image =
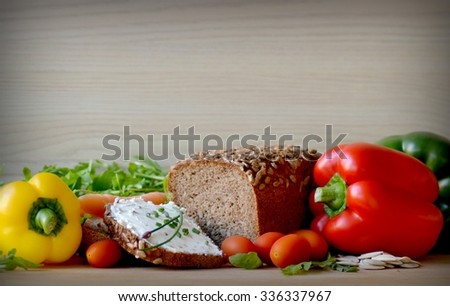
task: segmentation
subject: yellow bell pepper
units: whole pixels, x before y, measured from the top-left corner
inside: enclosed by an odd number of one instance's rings
[[[75,253],[81,243],[80,205],[79,200],[63,181],[54,174],[42,172],[35,175],[27,182],[23,181],[17,181],[9,183],[0,188],[0,250],[5,254],[12,249],[16,249],[16,255],[36,263],[57,263],[66,261]]]

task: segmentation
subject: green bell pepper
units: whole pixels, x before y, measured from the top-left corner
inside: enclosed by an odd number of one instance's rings
[[[440,135],[434,133],[422,131],[417,131],[407,134],[390,136],[382,139],[377,143],[400,151],[401,151],[418,159],[434,172],[439,182],[439,196],[435,203],[440,209],[444,216],[444,227],[439,237],[438,241],[433,250],[435,252],[450,253],[450,140]]]

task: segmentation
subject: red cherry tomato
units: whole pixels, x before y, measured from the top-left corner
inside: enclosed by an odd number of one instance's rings
[[[318,233],[312,230],[305,229],[301,229],[294,232],[293,233],[305,238],[309,243],[311,248],[311,251],[310,260],[317,261],[319,261],[325,259],[328,253],[328,244],[324,238]]]
[[[257,253],[260,259],[265,263],[269,265],[273,265],[273,264],[270,258],[270,252],[271,248],[275,241],[284,236],[286,234],[284,234],[280,232],[267,232],[258,237],[255,241],[255,245],[257,249]]]
[[[118,243],[111,239],[105,239],[107,240],[102,240],[95,242],[89,246],[86,252],[86,257],[89,264],[94,267],[99,268],[106,268],[111,267],[117,263],[121,259],[122,250]]]
[[[257,252],[257,249],[253,242],[249,239],[243,236],[239,235],[236,235],[228,237],[221,243],[221,248],[226,258],[239,253]]]
[[[270,257],[273,263],[276,267],[283,268],[289,265],[298,264],[305,261],[309,260],[311,252],[311,247],[306,239],[296,234],[288,234],[278,239],[273,245],[270,252]]]

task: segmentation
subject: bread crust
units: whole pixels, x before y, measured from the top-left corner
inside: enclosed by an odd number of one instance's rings
[[[79,247],[80,252],[85,252],[90,245],[98,241],[103,240],[110,239],[110,236],[108,228],[104,222],[103,218],[95,217],[90,217],[83,223],[82,228],[82,239],[80,245],[80,249]]]
[[[131,231],[120,224],[112,217],[110,209],[111,205],[107,205],[105,211],[104,220],[109,229],[111,238],[118,242],[120,246],[135,257],[157,265],[161,265],[182,268],[218,268],[224,264],[224,256],[201,254],[193,254],[177,253],[169,251],[161,247],[149,250],[141,250],[150,246],[144,239],[140,239]]]
[[[216,243],[220,244],[226,236],[237,235],[244,235],[251,239],[255,239],[260,235],[269,231],[276,231],[287,233],[302,227],[307,211],[306,200],[312,184],[312,174],[314,166],[320,154],[314,151],[305,151],[297,147],[277,148],[270,148],[244,149],[204,152],[198,153],[186,160],[178,162],[170,169],[168,176],[168,189],[172,196],[172,200],[186,209],[187,214],[194,218]],[[216,168],[219,175],[223,171],[233,172],[232,176],[241,183],[237,188],[245,190],[251,200],[240,203],[249,207],[243,211],[254,211],[255,217],[244,215],[240,217],[246,228],[237,226],[235,218],[228,218],[229,223],[227,231],[218,234],[215,228],[214,219],[215,205],[230,205],[229,209],[230,213],[236,208],[231,201],[221,201],[216,199],[221,192],[212,192],[209,196],[209,204],[204,203],[208,195],[201,196],[199,193],[211,192],[211,188],[196,187],[195,180],[202,180],[202,185],[208,184],[220,186],[220,178],[204,180],[199,170]],[[207,209],[210,213],[205,216],[198,216],[198,210],[205,205],[210,205]],[[216,218],[221,227],[225,226],[223,220]],[[209,170],[204,170],[206,176]],[[238,189],[233,192],[240,193]],[[215,173],[215,169],[209,172]]]

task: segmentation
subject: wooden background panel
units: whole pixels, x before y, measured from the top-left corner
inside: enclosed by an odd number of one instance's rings
[[[112,153],[101,143],[106,135],[116,134],[124,138],[124,126],[129,126],[131,134],[142,136],[154,135],[155,143],[144,142],[156,153],[163,149],[162,135],[171,135],[177,126],[184,135],[191,126],[200,137],[194,148],[202,149],[202,141],[208,134],[217,134],[225,141],[232,134],[261,136],[268,125],[276,136],[292,135],[294,143],[301,143],[308,134],[326,138],[326,125],[332,125],[331,140],[342,134],[346,135],[344,141],[374,141],[386,135],[414,130],[430,130],[450,137],[449,120],[450,74],[450,3],[446,1],[395,1],[193,1],[24,1],[0,3],[0,158],[5,180],[20,177],[23,165],[39,170],[44,164],[66,165]],[[166,168],[175,161],[173,143],[169,143],[169,158],[160,161]],[[327,148],[325,142],[312,144],[320,150]],[[132,141],[131,154],[137,154],[137,143]],[[185,154],[188,147],[184,143],[182,149]]]

